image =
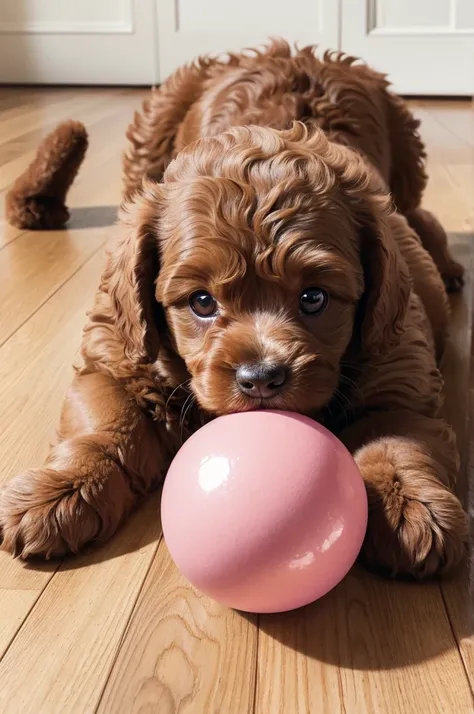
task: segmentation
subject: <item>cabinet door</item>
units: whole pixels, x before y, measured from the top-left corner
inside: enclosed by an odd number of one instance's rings
[[[338,0],[292,0],[283,2],[271,0],[157,0],[159,43],[159,69],[161,82],[180,65],[202,54],[213,54],[220,55],[227,51],[238,51],[243,48],[256,46],[265,42],[271,37],[283,37],[291,43],[308,44],[318,44],[322,49],[337,48],[339,5]]]
[[[157,82],[156,59],[156,9],[154,0],[0,0],[0,82],[20,83],[79,84],[149,84]]]
[[[406,94],[437,95],[472,95],[474,91],[474,0],[342,0],[341,11],[342,28],[341,45],[345,52],[359,56],[378,69],[388,74],[396,91]]]

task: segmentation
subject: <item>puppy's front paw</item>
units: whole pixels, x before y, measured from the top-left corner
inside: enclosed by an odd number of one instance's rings
[[[369,516],[368,527],[361,557],[368,567],[384,572],[392,576],[410,576],[419,579],[449,572],[456,567],[465,555],[468,536],[467,518],[457,497],[438,480],[431,460],[413,444],[400,446],[395,439],[381,439],[362,448],[355,457],[366,484],[369,503]]]
[[[69,477],[53,469],[43,468],[28,471],[7,483],[0,492],[0,542],[2,548],[14,555],[25,559],[32,556],[39,556],[47,558],[61,556],[69,552],[76,552],[87,542],[94,539],[101,529],[100,519],[96,511],[83,499],[79,490],[74,488]]]

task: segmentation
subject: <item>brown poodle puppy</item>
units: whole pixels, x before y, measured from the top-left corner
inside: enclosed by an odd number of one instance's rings
[[[393,575],[406,574],[420,578],[451,570],[463,557],[467,536],[466,516],[453,490],[459,465],[453,432],[441,416],[443,384],[434,353],[442,349],[449,317],[447,298],[440,271],[452,288],[459,288],[462,272],[449,256],[444,231],[419,205],[425,181],[422,146],[415,122],[399,98],[389,93],[384,78],[340,55],[318,60],[309,48],[292,56],[286,44],[274,43],[265,53],[231,57],[229,62],[203,61],[180,70],[152,95],[127,132],[132,144],[124,163],[128,201],[122,211],[123,238],[109,258],[84,335],[82,364],[63,407],[58,439],[45,465],[12,479],[0,493],[0,525],[5,549],[22,557],[60,555],[109,538],[140,499],[159,484],[183,438],[215,415],[258,408],[288,409],[305,413],[327,425],[349,446],[359,466],[369,495],[369,524],[362,554],[364,561]]]

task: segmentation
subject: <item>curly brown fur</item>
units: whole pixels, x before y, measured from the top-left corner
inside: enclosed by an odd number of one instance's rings
[[[446,288],[448,292],[458,292],[462,287],[464,283],[464,270],[462,265],[453,259],[449,251],[447,237],[443,228],[434,215],[419,207],[406,212],[407,221],[420,238],[423,245],[432,257],[435,264],[444,281]]]
[[[230,56],[230,62],[202,60],[180,69],[144,102],[143,115],[137,114],[128,131],[130,146],[127,156],[141,156],[141,172],[136,171],[137,160],[124,166],[128,193],[140,184],[143,173],[151,178],[160,178],[164,167],[157,172],[155,167],[167,157],[166,162],[186,145],[201,137],[215,135],[233,125],[259,125],[282,129],[288,128],[296,120],[316,125],[323,129],[331,140],[356,148],[379,170],[401,211],[418,205],[426,182],[426,175],[423,168],[425,153],[418,131],[419,124],[400,99],[388,91],[389,84],[385,77],[353,58],[336,52],[326,52],[321,59],[316,56],[313,48],[307,47],[292,54],[289,44],[277,40],[264,51]],[[157,150],[142,151],[152,140]],[[166,139],[166,151],[158,144]]]
[[[164,172],[173,155],[176,130],[184,119],[187,113],[201,93],[201,84],[205,79],[212,61],[201,59],[194,65],[180,68],[158,89],[154,87],[143,103],[141,113],[135,112],[134,121],[129,125],[126,136],[129,141],[129,146],[123,157],[124,177],[124,196],[130,198],[140,185],[144,176],[160,181]]]
[[[68,191],[74,180],[85,155],[88,143],[87,132],[80,122],[68,121],[61,124],[43,140],[38,149],[35,158],[28,168],[15,182],[6,195],[6,215],[9,222],[16,227],[33,230],[52,230],[62,228],[70,217],[65,202]]]
[[[423,152],[411,118],[404,129],[393,121],[393,111],[406,116],[381,76],[340,56],[317,60],[310,49],[291,57],[286,45],[276,43],[265,53],[231,57],[228,65],[210,61],[181,71],[147,104],[147,120],[130,133],[140,159],[140,171],[129,153],[127,192],[135,194],[122,211],[123,236],[110,255],[83,338],[83,365],[65,402],[58,439],[45,466],[12,479],[0,494],[0,525],[5,549],[22,556],[59,554],[111,536],[140,497],[157,485],[184,437],[216,415],[258,408],[295,409],[323,422],[348,444],[359,466],[369,497],[369,524],[362,557],[372,568],[419,578],[450,571],[463,557],[467,536],[466,516],[453,490],[459,465],[451,427],[442,420],[443,385],[435,354],[442,351],[449,315],[446,291],[425,237],[421,238],[392,204],[414,210],[406,195],[420,196],[424,185]],[[240,365],[280,365],[287,379],[275,389],[251,393],[236,380]],[[301,295],[309,288],[319,289],[320,312],[309,315],[302,310]],[[192,308],[195,291],[206,291],[212,311],[201,318]],[[159,184],[146,179],[136,192],[140,172],[157,177],[175,153]],[[193,99],[183,107],[183,86]]]

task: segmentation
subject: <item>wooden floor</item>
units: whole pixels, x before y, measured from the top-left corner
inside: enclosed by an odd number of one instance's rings
[[[154,497],[105,548],[65,562],[26,566],[0,553],[0,714],[176,713],[184,714],[372,714],[462,714],[473,713],[474,651],[466,571],[450,582],[419,584],[386,582],[355,568],[329,596],[302,611],[280,616],[242,616],[199,596],[176,572],[161,538],[158,497]],[[71,377],[71,364],[77,352],[86,308],[90,305],[101,271],[104,243],[115,233],[110,225],[120,196],[120,153],[124,145],[124,129],[144,93],[140,90],[46,90],[0,89],[0,193],[29,164],[39,139],[59,120],[70,117],[86,122],[91,138],[88,156],[70,196],[74,214],[69,231],[31,233],[8,227],[0,212],[0,483],[19,471],[41,462],[54,429],[62,395]],[[452,233],[457,254],[470,266],[474,195],[474,111],[468,102],[418,101],[411,104],[423,121],[423,134],[428,146],[430,180],[425,202]],[[474,450],[465,439],[473,288],[472,277],[455,307],[453,341],[446,368],[449,385],[449,411],[459,433],[465,468],[474,470]]]

